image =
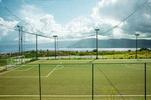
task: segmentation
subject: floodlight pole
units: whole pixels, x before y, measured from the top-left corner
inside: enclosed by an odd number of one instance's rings
[[[96,33],[96,59],[98,59],[98,31],[101,29],[95,29]]]
[[[54,42],[55,54],[55,60],[57,57],[57,53],[56,55],[57,51],[56,49],[57,45],[56,41],[57,43],[57,37],[59,36],[55,35],[53,36],[54,38]]]
[[[23,57],[22,59],[23,53],[23,30],[22,32],[23,28],[21,25],[20,29],[21,29],[20,33],[22,34],[20,34],[21,38],[20,36],[21,42],[21,65],[23,62]]]
[[[19,32],[19,36],[18,34],[19,38],[18,41],[19,53],[18,55],[21,56],[23,51],[23,41],[22,43],[23,40],[22,35],[23,37],[22,32],[22,28],[24,27],[17,25],[18,30]],[[22,64],[22,60],[21,58],[21,62]],[[20,59],[19,58],[19,60],[20,60]]]
[[[18,37],[18,52],[19,54],[17,55],[20,55],[20,26],[18,24],[17,27],[19,32]]]
[[[139,58],[138,57],[137,52],[138,54],[138,49],[137,51],[138,45],[138,38],[139,34],[135,34],[136,38],[136,48],[135,55],[135,59]]]

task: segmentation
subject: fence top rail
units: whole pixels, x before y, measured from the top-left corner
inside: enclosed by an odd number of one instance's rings
[[[122,63],[124,62],[120,63],[114,62],[109,63],[103,62],[105,63],[101,62],[97,63],[87,62],[89,63],[43,63],[29,64],[24,64],[27,65],[76,65],[74,64],[79,65],[83,65],[96,64],[151,64],[151,62],[140,62],[138,63],[134,62],[130,62]]]

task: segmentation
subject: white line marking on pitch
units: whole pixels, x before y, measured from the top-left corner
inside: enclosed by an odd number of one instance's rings
[[[60,97],[65,97],[67,98],[76,97],[74,98],[79,97],[91,97],[92,95],[41,95],[44,97],[51,97],[55,98]],[[94,95],[96,97],[122,97],[120,96],[127,97],[142,97],[145,95]],[[37,97],[40,95],[0,95],[0,97]],[[151,97],[151,95],[147,95],[147,97]]]
[[[27,69],[24,71],[28,71],[34,68],[35,67],[32,67]]]
[[[15,79],[24,78],[40,78],[37,76],[0,76],[0,78],[15,78],[13,79],[17,78]],[[43,78],[45,78],[45,76],[40,76]]]
[[[45,77],[48,78],[57,68],[57,66],[51,70]]]
[[[62,65],[56,65],[55,68],[54,68],[44,77],[48,78],[54,71],[59,70],[64,68],[64,66]],[[62,63],[63,62],[59,63],[62,64]]]
[[[57,66],[56,70],[60,70],[64,68],[64,66],[62,65],[57,65],[56,68]]]
[[[19,67],[18,65],[16,68],[13,68],[5,72],[0,73],[0,75],[2,75],[15,70],[24,66]]]
[[[38,78],[38,76],[0,76],[0,78]],[[46,76],[40,76],[43,78],[48,78],[56,69],[57,71],[58,66],[54,67]]]
[[[30,67],[24,70],[15,70],[18,71],[28,71],[34,68],[35,67]]]

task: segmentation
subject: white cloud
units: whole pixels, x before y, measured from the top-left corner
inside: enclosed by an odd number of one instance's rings
[[[93,8],[91,16],[93,19],[100,20],[104,23],[110,26],[113,26],[119,24],[120,22],[134,11],[137,9],[139,9],[137,12],[126,21],[123,24],[122,22],[119,28],[112,31],[110,33],[114,36],[119,34],[121,36],[119,37],[128,38],[130,36],[126,37],[128,35],[124,35],[127,34],[131,35],[132,38],[135,32],[137,32],[141,33],[143,37],[144,36],[143,34],[145,34],[150,33],[151,31],[150,29],[151,25],[150,21],[151,19],[151,12],[150,7],[151,9],[151,3],[149,2],[144,5],[145,0],[110,0],[102,0],[96,5],[97,6]],[[140,9],[140,6],[144,6],[141,9]],[[110,28],[106,28],[107,31]],[[146,36],[148,35],[144,35]]]
[[[25,19],[22,20],[26,20],[24,21],[28,23],[29,24],[25,24],[25,27],[26,31],[32,32],[48,36],[51,36],[57,33],[61,33],[60,32],[62,29],[62,25],[61,25],[57,23],[52,15],[45,13],[40,9],[39,9],[36,7],[32,5],[24,5],[20,11],[20,15]],[[42,38],[38,38],[42,40],[42,42],[50,42],[50,40]],[[35,38],[31,37],[30,36],[30,35],[28,35],[29,38],[27,39],[31,41],[31,40],[35,41],[34,39],[36,38],[34,37]]]
[[[2,38],[4,36],[9,35],[7,34],[11,31],[13,31],[14,27],[17,25],[18,21],[7,21],[0,17],[0,27],[1,25],[0,30],[0,37]]]
[[[94,23],[91,18],[83,17],[78,17],[71,20],[71,21],[64,25],[62,25],[56,22],[53,15],[52,15],[45,13],[36,7],[31,5],[24,5],[20,11],[20,14],[24,19],[27,23],[31,23],[26,25],[26,29],[31,32],[37,32],[38,29],[39,31],[44,32],[42,33],[38,33],[41,34],[51,36],[55,34],[59,35],[62,38],[66,39],[73,38],[77,38],[82,37],[89,33],[93,30],[93,25]],[[31,9],[30,10],[30,11],[27,10]],[[45,33],[46,34],[42,34],[44,33]],[[30,40],[32,40],[31,38]]]
[[[127,38],[123,36],[125,36],[123,30],[121,28],[117,28],[113,30],[113,37],[116,38],[124,38],[122,37]]]
[[[24,24],[25,27],[27,31],[33,32],[37,33],[39,31],[44,32],[42,33],[38,33],[39,34],[48,35],[46,36],[51,36],[55,34],[59,35],[61,38],[66,39],[83,38],[87,36],[87,35],[91,35],[94,34],[95,36],[94,30],[95,26],[100,28],[100,36],[99,34],[100,39],[106,39],[111,36],[113,36],[113,38],[130,38],[131,34],[137,32],[143,33],[147,33],[141,36],[148,36],[149,33],[150,35],[151,30],[150,28],[151,24],[150,19],[151,21],[151,11],[146,8],[142,9],[131,18],[125,22],[121,24],[118,28],[107,33],[102,33],[114,26],[120,23],[122,19],[126,17],[133,11],[141,4],[145,1],[143,0],[132,0],[100,0],[96,6],[92,9],[92,14],[88,17],[81,16],[77,17],[76,17],[66,24],[64,25],[61,24],[56,21],[53,15],[47,13],[37,7],[33,5],[26,5],[28,4],[23,5],[20,11],[20,15],[27,23],[31,23],[30,24]],[[35,37],[28,35],[28,40],[31,41],[31,40],[35,41]],[[45,38],[41,38],[39,39],[43,42],[50,42],[50,40],[46,40]],[[2,32],[4,35],[8,33]]]
[[[138,0],[130,0],[132,1],[128,0],[102,0],[98,2],[98,5],[95,5],[97,6],[93,8],[92,15],[91,15],[92,17],[103,18],[101,17],[105,18],[105,17],[109,18],[109,17],[116,20],[119,20],[123,18],[129,14],[135,7],[136,1]]]
[[[80,37],[84,36],[92,31],[93,28],[92,27],[93,23],[91,19],[86,17],[79,17],[75,18],[65,25],[64,29],[68,34],[66,35],[72,35],[72,37]]]

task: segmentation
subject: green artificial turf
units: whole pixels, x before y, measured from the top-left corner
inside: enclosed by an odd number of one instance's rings
[[[95,61],[89,60],[40,60],[24,65],[20,65],[12,69],[2,73],[0,73],[0,100],[39,100],[39,65],[40,63],[41,81],[41,86],[42,100],[92,100],[92,74],[93,76],[94,96],[94,100],[144,100],[144,63],[147,62],[147,84],[147,96],[148,94],[147,100],[151,100],[151,71],[151,64],[149,60],[93,60]],[[91,69],[93,65],[94,70]]]

